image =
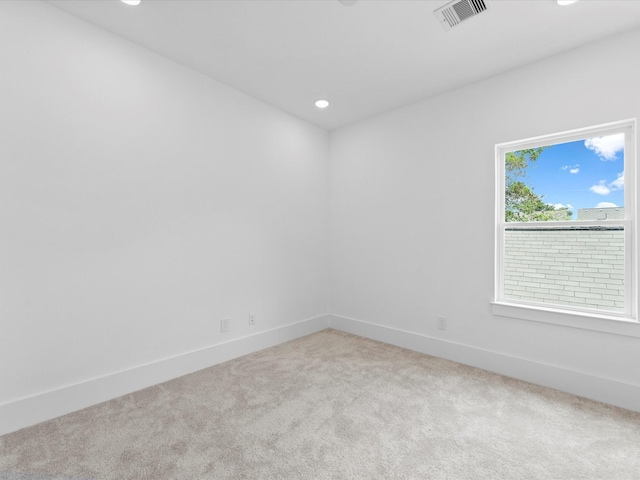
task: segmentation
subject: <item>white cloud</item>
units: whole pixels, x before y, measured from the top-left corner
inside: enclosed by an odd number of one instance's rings
[[[608,183],[604,180],[600,180],[598,184],[590,187],[589,190],[594,193],[605,196],[609,194],[613,191],[622,190],[624,189],[624,172],[618,174],[618,177],[613,181]]]
[[[559,203],[557,204],[549,204],[554,207],[555,210],[559,210],[564,209],[572,210],[575,208],[570,204],[566,204],[566,205]]]
[[[624,149],[624,133],[588,139],[584,142],[585,147],[591,150],[602,159],[600,160],[610,161],[617,160],[617,156],[616,154]]]
[[[578,164],[574,164],[576,165],[566,165],[562,167],[562,170],[565,171],[569,171],[570,174],[577,174],[580,170],[580,165]]]
[[[624,172],[623,172],[619,174],[618,175],[617,179],[610,183],[609,186],[612,190],[623,190],[624,188]]]
[[[609,208],[616,207],[618,206],[614,203],[610,202],[599,202],[596,206],[595,208]]]
[[[607,195],[611,192],[610,188],[606,185],[605,184],[605,180],[600,180],[599,184],[591,186],[589,190],[593,192],[594,193],[601,195]]]
[[[577,168],[573,168],[569,170],[569,173],[572,174],[577,174],[580,170],[580,169],[576,167]]]

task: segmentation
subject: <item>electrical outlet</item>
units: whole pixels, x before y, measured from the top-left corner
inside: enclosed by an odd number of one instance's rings
[[[249,313],[249,325],[254,325],[256,321],[256,317],[255,313]]]
[[[447,330],[447,321],[446,317],[442,316],[438,316],[437,319],[437,325],[438,329],[443,330]]]
[[[224,333],[229,331],[229,324],[230,320],[228,319],[221,319],[220,322],[220,330],[223,334]]]

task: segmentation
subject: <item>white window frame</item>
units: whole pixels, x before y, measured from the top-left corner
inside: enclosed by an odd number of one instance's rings
[[[522,140],[496,144],[495,149],[496,166],[495,219],[495,283],[492,311],[495,315],[630,336],[640,337],[640,322],[638,322],[638,270],[637,239],[636,146],[637,142],[636,129],[636,118]],[[602,225],[605,221],[607,225],[618,225],[624,227],[625,249],[625,309],[622,313],[537,302],[530,302],[506,298],[504,294],[504,268],[505,228],[510,227],[525,226],[556,227],[589,225]],[[505,222],[505,155],[509,152],[615,134],[625,132],[624,170],[625,180],[624,200],[625,216],[623,220],[588,221],[516,222]]]

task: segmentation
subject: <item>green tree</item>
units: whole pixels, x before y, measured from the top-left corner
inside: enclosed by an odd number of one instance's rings
[[[571,212],[566,208],[557,210],[552,206],[543,201],[544,195],[539,195],[534,192],[532,187],[525,184],[521,179],[526,177],[528,167],[535,162],[547,147],[531,148],[507,153],[505,157],[505,221],[510,222],[525,222],[538,221],[571,220]]]

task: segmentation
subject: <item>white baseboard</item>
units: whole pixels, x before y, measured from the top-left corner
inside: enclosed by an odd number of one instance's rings
[[[525,359],[420,334],[396,329],[380,325],[335,315],[329,315],[329,327],[338,330],[464,364],[532,383],[635,411],[640,412],[640,385],[630,384]]]
[[[327,327],[479,368],[635,411],[640,412],[640,386],[621,382],[486,350],[471,346],[336,315],[325,315],[240,338],[119,372],[14,401],[0,405],[0,436],[157,384],[245,355],[323,330]]]
[[[328,328],[328,315],[314,318],[200,349],[90,380],[39,394],[0,405],[0,436],[115,398],[245,355],[295,339]]]

